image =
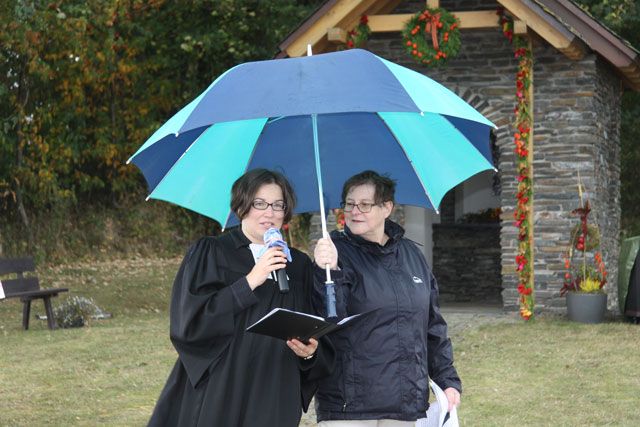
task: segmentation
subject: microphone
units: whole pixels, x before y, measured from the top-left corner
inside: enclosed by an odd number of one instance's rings
[[[272,227],[267,230],[264,235],[263,238],[265,245],[265,250],[274,247],[281,247],[286,255],[288,261],[291,262],[291,257],[290,250],[279,229]],[[285,293],[289,292],[289,285],[286,270],[283,268],[276,271],[276,278],[281,293]]]

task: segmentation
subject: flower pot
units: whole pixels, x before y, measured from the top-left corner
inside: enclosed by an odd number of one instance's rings
[[[604,293],[568,292],[566,298],[567,308],[567,312],[569,320],[585,323],[599,323],[603,321],[606,311],[607,299],[607,295]]]

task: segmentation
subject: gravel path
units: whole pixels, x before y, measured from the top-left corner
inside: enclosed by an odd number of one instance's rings
[[[484,324],[496,322],[510,322],[517,321],[516,313],[503,313],[502,307],[494,306],[478,306],[466,304],[457,304],[442,307],[441,311],[449,327],[449,334],[455,342],[455,337],[468,328],[475,327]],[[304,414],[299,425],[301,427],[309,427],[316,426],[316,419],[313,401],[308,413]]]

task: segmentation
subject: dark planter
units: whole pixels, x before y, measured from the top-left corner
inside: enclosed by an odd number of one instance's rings
[[[607,296],[605,293],[593,293],[569,292],[566,297],[567,307],[567,312],[569,320],[585,323],[599,323],[603,321],[606,312]]]

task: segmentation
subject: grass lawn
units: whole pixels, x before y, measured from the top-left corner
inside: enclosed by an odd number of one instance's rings
[[[168,339],[168,305],[173,277],[180,259],[161,260],[157,259],[69,265],[39,271],[44,286],[69,287],[72,294],[91,297],[103,309],[114,314],[112,319],[94,321],[89,327],[48,332],[45,321],[31,319],[31,331],[21,331],[21,304],[13,299],[0,304],[0,426],[133,425],[145,425],[160,391],[175,360],[175,353]],[[594,425],[637,426],[640,419],[640,327],[621,323],[581,325],[555,319],[542,319],[535,322],[502,323],[468,328],[453,338],[458,369],[464,384],[463,404],[460,409],[461,424],[468,426],[585,426]],[[41,301],[32,307],[33,313],[43,313]]]

